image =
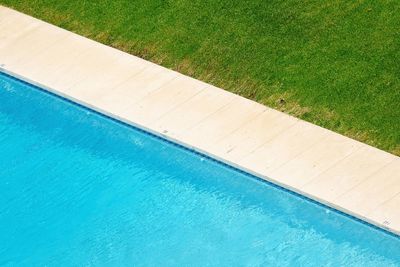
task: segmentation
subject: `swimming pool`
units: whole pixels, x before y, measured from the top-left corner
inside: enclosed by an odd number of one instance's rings
[[[322,266],[398,266],[400,262],[400,238],[373,227],[214,160],[55,96],[0,72],[0,266],[252,266]]]

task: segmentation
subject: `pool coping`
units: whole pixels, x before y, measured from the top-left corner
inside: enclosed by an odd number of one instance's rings
[[[46,90],[63,98],[122,122],[155,135],[213,159],[258,178],[300,195],[398,236],[400,232],[400,215],[395,208],[400,201],[400,170],[400,161],[398,157],[319,127],[292,117],[186,76],[93,41],[10,9],[0,6],[0,23],[17,24],[15,35],[11,37],[1,33],[7,29],[0,29],[0,40],[6,39],[3,46],[0,41],[0,71]],[[96,97],[97,92],[86,88],[102,89],[95,79],[105,75],[105,70],[89,61],[105,57],[104,62],[114,62],[117,66],[116,77],[119,69],[127,71],[125,76],[115,78],[114,86],[119,86],[133,77],[132,84],[136,84],[135,77],[142,77],[140,73],[149,69],[154,80],[160,79],[163,74],[166,78],[149,94],[134,103],[143,103],[143,116],[137,117],[118,109],[114,110],[106,107],[113,107],[113,101]],[[351,200],[354,195],[376,206],[371,214],[361,213],[356,206],[337,201],[330,196],[328,191],[324,194],[318,195],[318,191],[310,191],[298,185],[295,179],[290,180],[290,170],[302,173],[315,173],[314,169],[309,167],[313,165],[322,164],[314,187],[324,189],[324,174],[340,182],[340,174],[355,180],[355,185],[348,193]],[[204,118],[192,127],[201,131],[196,140],[189,137],[195,131],[182,130],[182,134],[178,134],[180,125],[165,132],[166,124],[159,126],[155,124],[152,116],[172,114],[172,119],[167,120],[167,125],[178,120],[180,115],[192,114]],[[47,61],[46,54],[49,48],[55,50],[53,56],[58,54],[70,65],[65,72],[59,70],[56,81],[45,77],[54,74],[46,66]],[[83,57],[87,52],[92,54],[82,68],[65,56],[65,40],[73,40],[70,45],[80,44]],[[245,157],[251,157],[247,161],[232,159],[229,152],[217,149],[226,139],[247,153]],[[225,105],[201,98],[193,104],[209,106],[216,111],[203,116],[200,112],[210,112],[199,108],[194,114],[192,107],[181,108],[201,94],[211,95],[210,99],[218,98]],[[394,173],[394,178],[379,192],[373,191],[380,186],[373,183],[363,188],[364,183],[371,183],[371,179],[384,182],[388,174]],[[264,167],[264,159],[257,160],[265,155],[265,160],[277,165],[275,173]],[[214,132],[221,135],[220,140],[210,142],[203,137]],[[245,145],[259,142],[261,149],[249,153]],[[263,139],[266,129],[277,132],[267,143]],[[250,127],[250,122],[262,118],[262,128]],[[116,95],[119,103],[131,103],[129,97]],[[362,157],[363,163],[359,169],[353,170],[351,165]],[[237,107],[243,108],[236,114],[238,119],[226,115],[229,111],[234,112]],[[231,131],[226,133],[218,127],[223,122]],[[282,161],[277,163],[269,158],[275,153]],[[379,167],[371,166],[366,175],[363,168],[380,163]],[[385,198],[384,193],[391,188],[391,196]],[[293,152],[279,151],[292,149],[288,146],[297,146]],[[335,153],[326,155],[326,146]],[[32,65],[45,71],[32,71]],[[361,202],[359,206],[360,210],[365,209],[366,204]],[[107,90],[106,97],[118,90]],[[326,181],[327,186],[340,187],[340,183],[331,185]],[[175,90],[172,98],[168,98],[170,90]],[[56,63],[61,70],[65,69],[62,63]],[[378,201],[367,194],[372,192]],[[152,106],[152,97],[158,101]],[[46,43],[42,41],[44,36],[48,37]],[[22,56],[19,52],[26,47]],[[157,105],[161,105],[164,109],[159,110]],[[314,148],[319,153],[312,154]],[[330,165],[329,160],[337,161]],[[336,150],[344,152],[337,155]],[[364,190],[353,191],[360,187]],[[149,83],[155,81],[143,79]],[[177,81],[176,86],[169,86]],[[148,84],[141,82],[142,87]],[[349,145],[356,148],[348,149]],[[112,65],[108,70],[114,70]],[[96,103],[96,99],[103,100]],[[350,157],[349,163],[345,161]],[[317,160],[323,158],[324,162]],[[260,133],[254,134],[254,130]],[[312,135],[311,139],[306,136]]]

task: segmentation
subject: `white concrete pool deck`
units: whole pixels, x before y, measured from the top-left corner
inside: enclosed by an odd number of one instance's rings
[[[101,112],[202,152],[268,180],[393,232],[400,234],[400,158],[367,145],[277,111],[210,85],[101,44],[15,11],[0,6],[0,66],[1,70]]]

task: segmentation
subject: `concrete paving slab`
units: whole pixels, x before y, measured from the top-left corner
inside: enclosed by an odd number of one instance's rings
[[[245,155],[238,161],[242,165],[254,168],[260,172],[265,173],[270,177],[272,173],[271,171],[280,167],[296,157],[317,143],[328,134],[328,131],[305,122],[299,121],[295,125],[259,147],[247,155]]]
[[[246,125],[235,130],[235,131],[216,142],[215,146],[219,148],[224,157],[235,162],[244,156],[242,155],[248,155],[259,147],[291,128],[299,120],[290,116],[282,116],[282,113],[276,111],[268,108],[258,115],[254,119],[249,121]]]
[[[183,104],[178,106],[174,109],[162,115],[153,124],[154,128],[160,129],[164,133],[168,133],[169,136],[177,137],[181,136],[191,128],[199,124],[199,122],[203,120],[229,104],[234,95],[209,85],[207,85],[204,89]]]
[[[33,27],[29,30],[25,31],[24,34],[18,35],[12,39],[8,38],[8,41],[3,41],[0,43],[6,43],[6,45],[2,46],[0,50],[0,57],[3,61],[7,62],[6,66],[12,68],[14,65],[24,61],[25,59],[33,56],[42,51],[51,47],[54,43],[67,37],[70,34],[66,31],[60,30],[55,27],[47,27],[47,25],[38,25],[37,27]],[[29,24],[27,28],[30,28]]]
[[[213,144],[227,136],[251,120],[264,111],[266,107],[259,105],[255,105],[250,101],[237,96],[235,96],[227,105],[205,118],[193,127],[188,129],[182,137],[185,142],[192,143],[208,151],[218,152],[220,149]]]
[[[328,201],[333,201],[341,195],[345,193],[352,188],[356,186],[375,173],[380,176],[380,171],[387,165],[394,160],[393,156],[387,153],[375,153],[377,149],[367,146],[363,146],[340,161],[331,168],[321,173],[301,188],[303,190],[310,194],[322,197]]]
[[[366,215],[375,211],[377,207],[396,196],[400,190],[399,174],[400,172],[400,159],[397,158],[387,165],[378,171],[377,175],[373,173],[363,181],[340,196],[336,200],[338,204],[345,207],[350,210],[355,209],[362,214]],[[374,199],[374,202],[369,201],[369,199]],[[398,207],[400,213],[400,204]]]
[[[310,181],[348,156],[361,146],[361,144],[350,139],[344,138],[340,135],[328,134],[314,145],[297,156],[293,158],[281,166],[271,171],[271,176],[276,177],[281,177],[287,183],[300,188]]]
[[[383,227],[390,230],[396,229],[400,229],[400,214],[399,210],[400,204],[400,194],[398,194],[392,198],[391,199],[375,208],[374,211],[366,215],[365,218],[367,218],[372,221],[379,223],[381,227]]]
[[[123,112],[123,116],[133,118],[136,122],[150,124],[154,121],[196,95],[206,86],[203,83],[195,82],[190,78],[179,74],[176,78],[166,83],[143,98],[138,102],[133,105],[131,105]]]

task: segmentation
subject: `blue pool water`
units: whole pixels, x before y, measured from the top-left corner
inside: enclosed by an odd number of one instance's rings
[[[6,75],[0,75],[0,266],[299,266],[400,266],[400,238],[356,220],[186,149],[78,106]]]

